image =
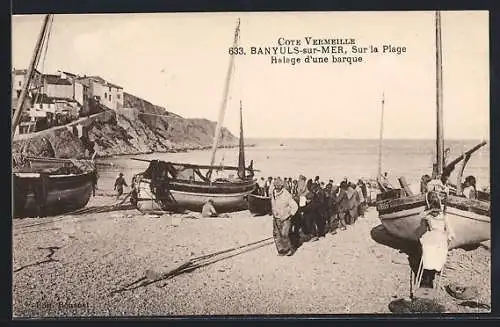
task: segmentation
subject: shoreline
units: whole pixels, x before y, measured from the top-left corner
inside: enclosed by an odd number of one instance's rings
[[[128,156],[139,155],[159,153],[163,154],[166,153],[186,153],[194,151],[204,151],[209,150],[213,147],[209,146],[205,146],[207,147],[193,148],[189,148],[176,150],[162,151],[152,151],[144,152],[140,151],[136,153],[126,153],[107,155],[96,155],[96,159],[100,158],[101,159],[107,159],[117,157],[123,157]],[[240,145],[235,145],[233,146],[220,146],[216,149],[232,149],[240,147],[238,146]],[[250,144],[243,147],[247,148],[251,148],[256,147],[256,144]]]

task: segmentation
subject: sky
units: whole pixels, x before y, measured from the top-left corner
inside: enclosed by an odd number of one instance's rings
[[[435,12],[407,12],[355,12],[191,13],[55,15],[46,56],[38,68],[46,74],[61,70],[90,75],[99,75],[113,83],[121,85],[125,91],[161,106],[184,117],[216,119],[222,104],[224,87],[230,59],[228,49],[232,45],[237,19],[241,19],[239,45],[245,49],[246,55],[236,57],[224,123],[235,135],[239,134],[239,101],[242,101],[245,136],[253,138],[274,137],[379,139],[382,93],[385,97],[384,116],[384,139],[430,139],[435,137],[436,95]],[[444,132],[446,139],[489,139],[489,32],[487,11],[442,12]],[[336,56],[362,56],[362,63],[272,64],[270,55],[250,55],[250,47],[278,46],[278,39],[299,40],[303,49],[306,37],[318,38],[353,38],[359,47],[378,46],[379,53],[362,55],[351,53]],[[43,15],[23,15],[12,18],[12,63],[14,68],[27,68],[41,27]],[[381,53],[382,45],[405,46],[405,54]],[[305,60],[306,55],[287,55]]]

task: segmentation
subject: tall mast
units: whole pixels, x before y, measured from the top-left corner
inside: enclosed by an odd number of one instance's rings
[[[437,108],[436,113],[436,128],[436,164],[435,177],[440,178],[443,172],[444,160],[444,144],[443,121],[443,92],[442,69],[442,60],[441,25],[440,11],[436,11],[435,17],[436,23],[436,104]]]
[[[241,180],[245,178],[245,159],[244,148],[243,121],[242,106],[242,102],[240,99],[240,131],[239,146],[239,150],[238,171],[238,176]]]
[[[231,55],[228,69],[226,77],[225,86],[222,101],[217,124],[213,140],[212,151],[211,157],[210,166],[213,166],[215,161],[215,156],[221,132],[224,117],[227,104],[229,88],[233,70],[234,66],[235,55]],[[235,31],[233,44],[233,48],[236,47],[239,39],[240,25],[240,20],[238,19],[237,25]],[[211,179],[212,169],[208,171],[207,177]]]
[[[382,97],[381,108],[381,113],[380,130],[379,147],[379,151],[378,170],[378,176],[379,178],[382,174],[382,149],[383,137],[384,117],[385,94],[383,93]]]
[[[34,71],[39,58],[40,57],[43,40],[46,33],[51,14],[45,15],[39,37],[35,46],[35,48],[28,70],[23,86],[17,106],[12,121],[12,138],[14,138],[15,132],[18,125],[20,121],[22,112],[28,91],[29,86],[33,77]]]

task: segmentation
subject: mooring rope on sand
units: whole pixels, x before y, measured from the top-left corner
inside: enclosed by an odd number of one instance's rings
[[[274,238],[270,237],[265,239],[253,242],[236,247],[193,258],[186,261],[174,268],[164,273],[155,273],[147,270],[144,276],[121,288],[115,290],[111,292],[111,295],[128,291],[147,286],[154,283],[177,276],[181,274],[194,271],[194,270],[235,256],[244,253],[269,245],[275,242],[267,242]],[[245,250],[217,258],[218,256],[239,250],[246,248]]]

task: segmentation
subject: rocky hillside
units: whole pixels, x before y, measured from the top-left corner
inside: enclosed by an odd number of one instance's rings
[[[47,156],[52,153],[57,157],[85,157],[85,146],[93,148],[99,157],[116,155],[148,153],[153,152],[175,152],[210,148],[217,123],[204,119],[188,119],[167,111],[164,107],[154,105],[130,94],[124,93],[124,108],[115,112],[111,111],[83,122],[84,137],[79,138],[71,133],[68,129],[64,128],[44,133],[39,133],[28,141],[14,141],[13,152],[19,152],[21,145],[25,145],[25,150],[28,155]],[[238,139],[223,127],[220,145],[226,147],[238,146]]]

